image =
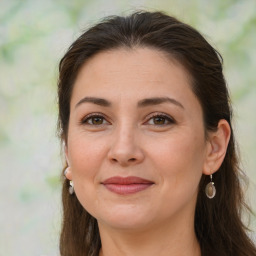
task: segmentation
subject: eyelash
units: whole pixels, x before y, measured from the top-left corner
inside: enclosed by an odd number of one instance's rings
[[[174,119],[168,115],[161,113],[155,113],[151,115],[150,115],[147,122],[149,122],[151,119],[156,118],[156,117],[165,119],[164,123],[165,124],[151,124],[149,125],[153,125],[157,127],[161,127],[171,125],[176,123]],[[91,114],[90,114],[81,120],[80,123],[82,125],[88,125],[96,127],[99,127],[104,125],[106,124],[101,124],[97,125],[97,124],[88,123],[89,120],[93,121],[91,120],[94,118],[98,118],[103,119],[103,122],[107,120],[106,119],[105,116],[101,113],[93,113]],[[166,121],[169,123],[165,123]]]
[[[148,120],[147,122],[149,122],[151,119],[156,118],[156,117],[165,119],[165,121],[169,122],[166,124],[167,123],[161,124],[152,124],[150,125],[161,126],[166,126],[172,124],[176,123],[175,122],[175,120],[171,117],[168,115],[161,113],[158,113],[151,115]]]
[[[92,120],[92,118],[99,118],[104,119],[106,120],[105,116],[103,114],[99,113],[93,113],[91,114],[90,114],[84,118],[82,119],[80,123],[83,125],[99,126],[103,125],[104,124],[96,125],[90,124],[89,125],[88,120]]]

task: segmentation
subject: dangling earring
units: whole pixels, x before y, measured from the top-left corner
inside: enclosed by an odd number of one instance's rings
[[[215,197],[216,193],[216,189],[214,185],[214,182],[212,182],[212,173],[210,176],[211,182],[208,183],[205,189],[206,196],[211,199]]]
[[[69,189],[69,193],[71,196],[74,192],[74,188],[73,181],[70,180],[69,183],[70,185],[68,191]],[[66,175],[69,170],[70,167],[67,167],[64,172],[64,176],[66,180],[67,179]]]
[[[69,192],[69,193],[71,196],[74,192],[74,188],[73,181],[70,181]]]

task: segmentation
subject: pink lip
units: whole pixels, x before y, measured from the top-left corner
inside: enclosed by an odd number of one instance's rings
[[[152,181],[133,176],[126,177],[122,177],[116,176],[105,180],[102,183],[106,188],[112,192],[123,195],[128,194],[136,193],[146,189],[155,183]]]

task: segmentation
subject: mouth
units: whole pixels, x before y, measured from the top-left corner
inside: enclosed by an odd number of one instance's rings
[[[144,179],[139,177],[132,176],[126,177],[115,176],[107,179],[101,183],[110,191],[121,195],[131,194],[139,192],[144,190],[148,188],[154,184],[154,182],[149,180]]]

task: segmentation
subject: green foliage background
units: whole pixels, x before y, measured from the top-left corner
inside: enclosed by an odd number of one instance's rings
[[[114,14],[128,14],[130,10],[140,9],[157,10],[163,10],[194,26],[205,35],[209,42],[213,44],[222,54],[224,58],[225,75],[229,85],[234,106],[234,114],[235,130],[240,146],[243,168],[250,178],[251,183],[248,196],[255,211],[256,208],[255,192],[256,174],[256,114],[256,0],[217,0],[213,1],[201,0],[154,0],[121,1],[115,0],[46,0],[42,1],[30,0],[0,0],[0,167],[0,256],[13,255],[28,255],[49,256],[58,255],[58,240],[61,210],[60,201],[60,186],[59,177],[62,164],[59,144],[56,134],[56,119],[57,115],[56,100],[56,83],[58,62],[71,42],[84,30],[104,16]],[[255,219],[252,217],[251,228],[255,230]]]

